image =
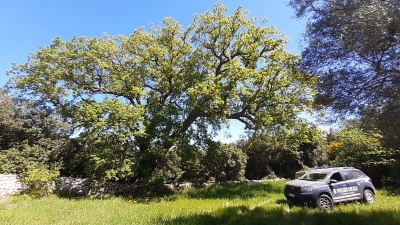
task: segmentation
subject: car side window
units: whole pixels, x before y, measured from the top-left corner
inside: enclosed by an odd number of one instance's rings
[[[357,171],[351,171],[355,178],[357,179],[362,177],[363,175],[361,172]]]
[[[345,177],[346,180],[350,180],[355,179],[355,178],[351,172],[349,171],[344,171],[342,172],[344,177]]]
[[[331,177],[331,179],[333,179],[339,181],[343,181],[342,177],[339,172],[334,173]]]

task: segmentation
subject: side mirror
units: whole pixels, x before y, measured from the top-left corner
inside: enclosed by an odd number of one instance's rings
[[[330,179],[329,183],[337,183],[338,181],[334,179]]]

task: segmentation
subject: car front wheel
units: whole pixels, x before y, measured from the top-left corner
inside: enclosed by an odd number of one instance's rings
[[[317,203],[318,207],[324,210],[329,210],[333,209],[334,204],[332,199],[327,195],[324,194],[320,196],[319,197],[317,201]]]
[[[370,204],[374,203],[374,194],[371,190],[367,189],[365,191],[364,189],[363,200],[364,202]]]

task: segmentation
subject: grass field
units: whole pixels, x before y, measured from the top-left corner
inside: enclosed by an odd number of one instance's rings
[[[323,211],[319,209],[296,206],[291,207],[285,199],[282,192],[285,181],[275,181],[260,183],[246,183],[238,185],[232,184],[221,186],[216,186],[195,190],[183,190],[162,198],[137,200],[111,197],[106,199],[71,199],[54,196],[38,199],[31,199],[26,196],[0,197],[0,224],[89,224],[186,224],[270,224],[326,224],[331,225],[346,224],[357,225],[382,224],[387,225],[400,224],[400,196],[388,192],[384,190],[379,190],[374,205],[361,204],[357,202],[337,205],[333,211]]]

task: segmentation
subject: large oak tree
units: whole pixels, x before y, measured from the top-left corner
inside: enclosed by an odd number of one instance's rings
[[[291,0],[290,5],[295,9],[297,17],[304,17],[308,19],[307,28],[304,34],[305,40],[305,47],[302,53],[303,65],[309,71],[319,75],[320,79],[317,102],[329,107],[342,116],[350,114],[355,115],[359,114],[370,122],[374,123],[384,134],[387,146],[397,148],[399,143],[397,138],[400,134],[399,125],[400,121],[396,111],[400,104],[400,3],[396,0],[332,0],[328,1],[318,0]]]
[[[304,34],[305,40],[305,47],[302,53],[304,67],[310,71],[319,74],[320,78],[319,91],[319,102],[332,107],[342,112],[359,112],[366,108],[376,108],[399,100],[400,67],[400,6],[399,1],[389,0],[383,1],[379,0],[334,0],[330,1],[316,0],[291,0],[289,4],[294,8],[298,17],[304,17],[308,19],[307,28]]]
[[[298,113],[308,110],[313,99],[315,79],[299,68],[300,58],[283,49],[289,39],[273,27],[267,27],[260,23],[240,7],[233,11],[232,15],[226,16],[227,8],[220,4],[216,4],[213,10],[195,16],[192,24],[185,28],[172,18],[165,18],[160,26],[153,26],[148,32],[141,28],[135,30],[129,37],[105,35],[101,38],[76,37],[69,41],[63,41],[59,38],[54,39],[50,46],[40,48],[36,53],[32,53],[25,64],[15,64],[9,74],[14,75],[8,85],[21,90],[27,95],[35,97],[52,104],[65,119],[81,129],[80,136],[85,142],[84,146],[91,149],[89,166],[91,173],[111,179],[124,179],[137,180],[150,177],[168,163],[164,163],[167,157],[179,143],[188,143],[201,144],[214,135],[230,120],[237,120],[245,124],[247,130],[259,130],[284,128],[289,129],[299,121]]]

